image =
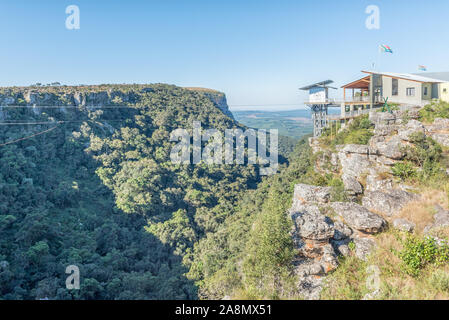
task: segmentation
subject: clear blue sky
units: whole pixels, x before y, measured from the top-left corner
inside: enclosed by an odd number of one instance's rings
[[[217,89],[227,93],[229,105],[279,105],[264,108],[271,109],[298,108],[282,104],[301,104],[305,96],[297,88],[311,82],[332,78],[338,86],[356,79],[361,69],[371,69],[371,64],[377,60],[379,44],[389,44],[394,51],[394,55],[381,55],[380,70],[397,72],[416,72],[419,64],[426,65],[429,71],[449,71],[449,0],[420,1],[410,0],[366,1],[362,0],[316,1],[211,0],[207,1],[183,0],[158,1],[78,0],[0,0],[0,86],[25,85],[58,81],[65,84],[134,83],[151,83],[160,82],[186,86],[199,86]],[[67,30],[65,8],[72,4],[80,6],[81,30]],[[369,5],[378,5],[380,9],[380,30],[368,30],[365,26],[366,15],[365,8]]]

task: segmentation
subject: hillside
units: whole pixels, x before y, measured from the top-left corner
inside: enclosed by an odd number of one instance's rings
[[[203,128],[213,127],[221,130],[241,127],[229,115],[224,94],[213,91],[190,90],[163,84],[149,85],[109,85],[74,87],[17,87],[0,89],[0,145],[0,299],[197,299],[197,286],[185,276],[189,264],[182,261],[192,251],[194,243],[214,231],[229,214],[231,208],[242,191],[255,187],[260,178],[255,166],[238,166],[178,165],[170,163],[170,132],[177,128],[192,128],[192,121],[201,121]],[[79,266],[81,275],[81,290],[65,290],[65,268],[71,264]]]
[[[202,280],[201,293],[208,297],[230,296],[234,298],[328,299],[449,299],[449,212],[448,208],[449,186],[449,104],[435,102],[425,107],[390,112],[374,112],[353,120],[335,136],[327,132],[319,139],[302,140],[291,157],[289,166],[283,168],[279,174],[263,181],[255,191],[251,191],[240,203],[237,212],[221,226],[219,233],[227,236],[220,239],[209,237],[201,240],[202,250],[198,257]]]

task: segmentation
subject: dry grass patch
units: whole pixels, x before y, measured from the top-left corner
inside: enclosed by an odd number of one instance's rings
[[[341,259],[341,265],[330,275],[326,278],[326,286],[323,290],[321,299],[354,300],[363,299],[366,294],[370,292],[368,281],[370,275],[369,266],[376,266],[380,272],[379,276],[380,282],[380,294],[374,299],[385,300],[395,300],[399,299],[408,300],[415,299],[420,300],[443,299],[449,299],[449,265],[438,266],[430,266],[424,269],[418,277],[414,277],[406,273],[402,267],[402,262],[393,251],[400,251],[403,247],[399,239],[405,234],[394,230],[390,230],[376,236],[376,241],[378,245],[377,249],[369,258],[366,262],[359,260],[353,256]]]
[[[403,218],[408,220],[416,224],[416,228],[415,229],[416,233],[421,234],[425,226],[433,223],[433,215],[436,213],[435,206],[437,204],[446,209],[448,208],[448,199],[447,194],[444,190],[428,189],[420,193],[420,200],[411,202],[403,208],[397,217]]]

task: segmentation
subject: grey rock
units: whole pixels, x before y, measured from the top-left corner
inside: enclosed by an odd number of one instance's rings
[[[407,232],[413,232],[416,225],[413,223],[405,219],[400,218],[393,220],[393,225],[396,229]]]
[[[336,254],[339,255],[344,256],[346,257],[350,255],[351,251],[348,245],[349,244],[351,240],[350,238],[345,238],[347,239],[339,240],[331,240],[331,243],[333,247]]]
[[[375,126],[374,133],[377,136],[386,136],[390,135],[396,131],[397,131],[397,126],[393,125],[390,125],[380,124]]]
[[[349,153],[364,154],[368,154],[369,150],[368,146],[366,145],[351,144],[347,144],[345,145],[341,145],[337,147],[338,152]]]
[[[308,276],[306,276],[299,279],[298,287],[298,291],[301,296],[306,300],[319,300],[323,285],[324,278],[323,277],[319,277],[312,275]]]
[[[340,221],[335,221],[334,224],[334,232],[333,239],[336,240],[342,240],[351,237],[351,236],[353,233],[352,229],[342,222]]]
[[[371,139],[370,144],[370,151],[377,155],[384,156],[391,159],[398,160],[402,159],[404,157],[405,153],[403,149],[402,140],[398,135],[395,135],[390,138],[385,138],[381,139],[377,138],[375,139]]]
[[[368,209],[381,213],[388,216],[393,216],[398,213],[401,209],[411,201],[415,201],[419,199],[417,195],[403,190],[397,189],[391,189],[386,192],[378,191],[366,191],[362,200],[362,205]]]
[[[409,141],[409,136],[414,133],[420,132],[423,133],[425,132],[425,128],[423,124],[419,121],[415,120],[411,120],[406,124],[398,131],[398,135],[401,139],[405,141]]]
[[[366,261],[369,255],[374,251],[376,247],[376,243],[373,239],[367,238],[356,238],[354,239],[355,249],[355,256],[360,259]]]
[[[440,205],[435,205],[436,212],[433,217],[434,221],[432,224],[427,225],[424,229],[424,234],[430,234],[433,230],[443,228],[449,227],[449,211],[443,209]]]
[[[371,165],[369,158],[367,154],[351,153],[339,152],[338,155],[342,169],[342,172],[348,176],[357,177],[361,176],[364,173],[368,171]]]
[[[388,190],[393,188],[394,184],[392,179],[381,179],[377,173],[372,173],[374,174],[369,174],[366,178],[366,189],[367,191],[371,191]]]
[[[344,173],[342,176],[342,180],[344,185],[345,190],[349,191],[349,193],[354,194],[361,194],[363,193],[363,189],[361,184],[359,183],[355,177],[351,176],[348,174]]]
[[[351,202],[337,202],[329,204],[335,212],[335,213],[341,216],[344,220],[346,224],[352,228],[360,231],[366,233],[376,233],[382,231],[386,225],[386,221],[380,216],[376,214],[371,212],[364,207],[358,204]]]
[[[443,118],[436,118],[433,123],[432,125],[426,127],[430,131],[445,131],[449,130],[449,119]]]
[[[433,139],[440,144],[444,146],[449,147],[449,133],[432,133],[431,135],[432,139]]]
[[[329,202],[330,198],[331,190],[333,190],[329,187],[320,187],[311,185],[301,184],[297,184],[294,188],[293,204],[292,209],[293,211],[296,207],[300,207],[307,203],[325,203]]]
[[[305,214],[296,216],[295,225],[299,236],[306,239],[317,240],[328,240],[334,236],[334,226],[331,220],[327,217],[321,214]]]

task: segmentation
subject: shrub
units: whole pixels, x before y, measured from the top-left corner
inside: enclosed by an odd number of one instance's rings
[[[402,180],[406,180],[416,175],[416,171],[413,165],[409,162],[398,162],[392,167],[392,171],[393,175],[401,179]]]
[[[345,192],[343,181],[340,179],[334,178],[327,184],[331,187],[332,187],[331,194],[331,201],[338,202],[344,202],[348,201],[348,197],[346,191]]]
[[[433,101],[420,110],[419,112],[421,120],[429,123],[433,122],[436,118],[449,118],[449,104],[448,102],[440,101]]]
[[[428,265],[440,265],[449,261],[449,247],[446,242],[439,245],[433,237],[427,237],[422,239],[412,235],[407,235],[405,239],[398,239],[402,244],[404,248],[400,251],[394,251],[395,254],[401,259],[403,264],[401,268],[403,271],[412,276],[418,276],[422,270]]]
[[[344,144],[362,144],[366,145],[371,137],[373,136],[373,125],[370,121],[367,114],[353,119],[351,123],[343,130],[339,131],[337,135],[331,141],[329,135],[331,130],[326,130],[323,135],[324,143],[325,144],[333,146]]]

